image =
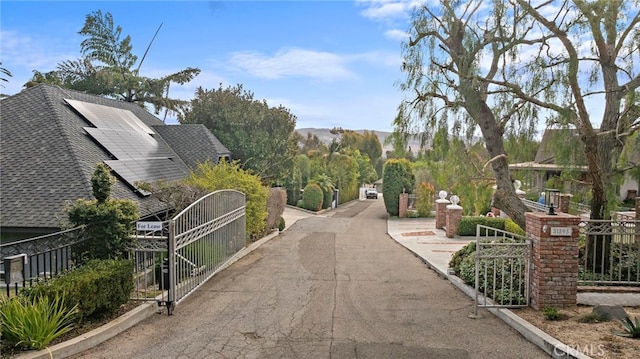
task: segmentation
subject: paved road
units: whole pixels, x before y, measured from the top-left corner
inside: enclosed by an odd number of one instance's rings
[[[431,358],[546,358],[545,354],[504,323],[484,310],[480,319],[470,319],[467,315],[473,312],[473,302],[464,294],[430,270],[417,258],[386,234],[386,216],[382,200],[369,200],[336,209],[326,217],[316,216],[300,220],[286,231],[222,272],[177,306],[173,316],[158,314],[99,346],[74,358]]]

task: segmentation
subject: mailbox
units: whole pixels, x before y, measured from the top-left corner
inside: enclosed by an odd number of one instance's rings
[[[6,284],[9,285],[16,283],[20,283],[24,282],[24,266],[26,262],[27,254],[20,254],[18,255],[10,256],[4,258],[5,280]]]

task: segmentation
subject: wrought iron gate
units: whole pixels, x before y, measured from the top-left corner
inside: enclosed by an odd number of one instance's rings
[[[510,308],[525,307],[529,305],[531,242],[524,236],[482,225],[478,225],[476,230],[475,275],[475,298],[474,315],[477,315],[478,307],[491,308]]]
[[[135,246],[130,252],[135,264],[136,291],[133,300],[153,300],[167,307],[168,314],[172,313],[173,307],[210,278],[246,244],[246,219],[245,215],[246,201],[244,193],[233,190],[223,190],[211,193],[199,199],[170,220],[163,222],[146,222],[138,226],[134,242]]]

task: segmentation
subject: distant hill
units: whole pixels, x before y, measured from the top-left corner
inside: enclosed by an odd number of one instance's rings
[[[335,139],[339,139],[340,134],[335,135],[330,133],[331,129],[325,128],[300,128],[295,130],[304,138],[307,138],[307,133],[312,133],[312,135],[316,135],[322,142],[328,145]],[[367,130],[370,132],[374,132],[378,137],[381,144],[383,148],[383,155],[388,151],[392,150],[392,145],[385,145],[385,141],[387,137],[391,135],[391,132],[376,131],[372,130]],[[420,147],[420,143],[416,140],[410,140],[409,145],[415,154]],[[353,130],[358,133],[363,134],[365,130]]]

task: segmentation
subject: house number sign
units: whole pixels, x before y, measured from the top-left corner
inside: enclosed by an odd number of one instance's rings
[[[550,231],[550,235],[553,236],[571,236],[572,234],[572,227],[551,227]]]

